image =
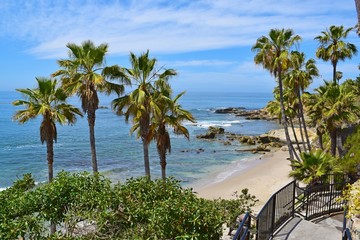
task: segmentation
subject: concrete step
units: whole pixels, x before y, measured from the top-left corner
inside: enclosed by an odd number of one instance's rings
[[[273,239],[280,240],[289,240],[293,239],[300,240],[304,239],[305,240],[339,240],[342,238],[342,234],[341,229],[334,225],[339,223],[337,221],[331,222],[331,224],[324,223],[322,224],[317,224],[313,222],[307,221],[297,217],[292,219],[284,226],[277,232]]]

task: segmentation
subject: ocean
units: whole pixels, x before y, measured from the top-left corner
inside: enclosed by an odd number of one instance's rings
[[[167,157],[167,174],[181,180],[184,185],[190,185],[220,168],[238,161],[247,161],[255,156],[251,153],[235,151],[245,147],[234,141],[229,147],[220,142],[197,139],[197,135],[205,133],[209,126],[223,127],[228,132],[247,135],[260,135],[272,129],[277,129],[281,127],[275,122],[260,120],[249,120],[229,114],[216,114],[214,109],[229,107],[243,107],[247,109],[259,109],[265,106],[268,101],[272,99],[272,93],[196,93],[188,92],[180,100],[182,107],[190,111],[196,119],[196,123],[185,123],[190,133],[190,141],[179,135],[171,135],[172,152]],[[14,181],[26,173],[31,173],[37,182],[47,181],[46,144],[42,145],[40,141],[39,131],[41,116],[22,125],[12,119],[15,111],[22,108],[11,105],[14,100],[23,98],[18,92],[8,92],[0,91],[0,189],[11,186]],[[115,115],[110,106],[112,96],[101,96],[100,103],[101,108],[96,113],[95,134],[99,171],[104,175],[115,181],[124,181],[128,178],[144,175],[143,156],[141,140],[136,138],[136,134],[130,135],[131,120],[125,124],[124,117]],[[78,119],[74,126],[58,126],[58,141],[54,145],[54,174],[62,170],[74,172],[79,171],[91,171],[91,159],[88,128],[86,117]],[[150,156],[151,174],[153,178],[160,178],[161,170],[155,144],[153,142],[150,146]],[[76,98],[71,98],[69,102],[79,107],[81,102]]]

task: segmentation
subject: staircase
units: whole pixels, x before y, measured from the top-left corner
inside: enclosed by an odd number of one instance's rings
[[[321,239],[328,240],[338,240],[342,238],[342,220],[343,214],[338,214],[338,215],[324,219],[323,219],[317,223],[312,222],[302,219],[298,217],[293,218],[277,232],[272,239],[277,240],[323,240]]]

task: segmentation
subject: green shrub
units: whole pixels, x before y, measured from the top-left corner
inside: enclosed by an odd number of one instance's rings
[[[189,189],[181,187],[180,182],[172,178],[152,181],[147,178],[130,179],[124,184],[111,185],[110,181],[102,176],[85,173],[70,174],[62,171],[51,183],[47,183],[34,187],[34,180],[28,175],[14,183],[13,187],[0,192],[0,239],[16,239],[20,237],[27,239],[178,239],[219,239],[222,233],[222,224],[226,222],[231,226],[238,215],[250,209],[257,200],[245,190],[234,200],[208,200],[199,198]],[[49,236],[48,228],[50,221],[57,224],[57,231],[55,235]]]

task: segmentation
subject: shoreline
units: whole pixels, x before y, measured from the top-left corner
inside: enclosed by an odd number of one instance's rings
[[[234,199],[233,193],[236,192],[241,193],[242,189],[246,188],[249,190],[249,194],[254,195],[259,200],[253,208],[255,212],[259,211],[273,193],[294,179],[287,177],[291,169],[288,159],[288,152],[280,149],[272,149],[271,152],[252,158],[244,164],[244,161],[239,160],[234,163],[227,166],[221,170],[214,173],[197,182],[191,184],[192,189],[200,197],[207,199],[215,199],[219,198],[226,199]]]

